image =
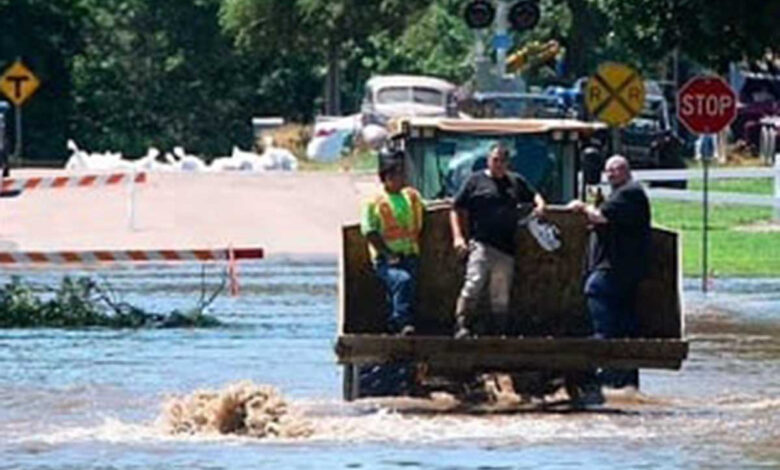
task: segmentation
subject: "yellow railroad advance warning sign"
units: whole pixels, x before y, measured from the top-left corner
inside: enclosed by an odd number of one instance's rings
[[[33,94],[40,85],[40,81],[21,61],[17,60],[5,71],[0,79],[0,89],[15,105],[19,106]]]
[[[644,105],[645,97],[645,89],[642,77],[636,70],[623,64],[608,62],[600,65],[595,73],[587,82],[585,93],[585,104],[590,114],[599,120],[611,126],[621,126],[626,124],[639,114]]]

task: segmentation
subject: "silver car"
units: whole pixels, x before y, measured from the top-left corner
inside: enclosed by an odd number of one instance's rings
[[[388,75],[386,76],[375,76],[367,81],[361,109],[363,125],[373,124],[385,126],[390,119],[398,117],[425,116],[435,117],[446,116],[457,117],[457,105],[455,99],[455,85],[442,79],[425,76],[401,75]]]

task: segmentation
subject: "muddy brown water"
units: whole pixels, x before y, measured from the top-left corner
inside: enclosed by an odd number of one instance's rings
[[[210,310],[227,326],[208,330],[173,330],[25,329],[0,331],[0,468],[80,469],[193,468],[466,468],[477,469],[582,467],[587,468],[780,468],[780,280],[717,280],[716,293],[705,296],[696,292],[697,280],[685,281],[686,331],[691,343],[691,354],[680,371],[643,371],[641,396],[611,396],[606,408],[577,413],[505,413],[496,415],[398,411],[384,402],[344,403],[341,399],[341,377],[332,350],[336,330],[337,268],[335,260],[271,260],[241,265],[241,297],[220,297]],[[296,419],[304,420],[311,430],[296,437],[273,436],[257,437],[205,432],[171,434],[163,409],[170,399],[187,397],[199,390],[223,391],[243,380],[275,387]],[[200,292],[200,265],[177,265],[100,271],[125,299],[149,309],[168,310],[193,306]],[[40,286],[58,283],[62,272],[23,272],[26,279]],[[207,279],[216,284],[218,270],[212,269]]]

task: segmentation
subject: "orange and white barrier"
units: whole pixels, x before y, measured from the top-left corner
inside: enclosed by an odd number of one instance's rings
[[[118,173],[52,177],[34,177],[18,179],[2,179],[1,192],[10,191],[20,191],[36,189],[51,189],[81,187],[92,187],[122,184],[131,182],[136,183],[143,183],[147,181],[147,174],[142,172],[140,173]]]
[[[64,265],[73,264],[122,263],[133,262],[173,262],[194,261],[201,262],[261,259],[265,256],[262,248],[229,248],[227,249],[205,250],[143,250],[77,251],[33,252],[0,252],[0,266],[56,264]]]

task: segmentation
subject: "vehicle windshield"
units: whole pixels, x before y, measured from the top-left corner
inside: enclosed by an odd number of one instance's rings
[[[780,101],[780,79],[751,78],[747,78],[740,92],[740,101],[747,104]]]
[[[471,173],[486,168],[486,158],[492,145],[499,142],[510,149],[511,170],[521,174],[533,187],[552,200],[557,201],[563,199],[563,159],[557,156],[561,153],[556,151],[556,144],[552,144],[546,136],[527,134],[508,136],[490,136],[450,133],[441,133],[436,141],[420,142],[412,152],[413,163],[409,181],[422,192],[423,196],[430,199],[452,197]]]
[[[463,106],[465,112],[475,117],[482,118],[561,118],[566,116],[565,109],[557,98],[543,95],[501,95],[503,96],[482,97],[475,99]]]
[[[376,101],[380,104],[405,103],[410,101],[410,89],[407,87],[388,87],[378,90]]]
[[[652,132],[658,132],[666,129],[666,121],[664,117],[664,110],[663,101],[660,99],[651,99],[646,99],[644,107],[638,116],[629,123],[629,127],[634,130],[638,130]]]
[[[387,87],[379,90],[377,94],[377,104],[415,103],[436,106],[444,106],[444,101],[443,92],[437,89],[421,87]]]
[[[416,87],[412,89],[413,99],[414,102],[417,103],[429,105],[440,106],[444,104],[442,91],[430,88],[424,88]]]

